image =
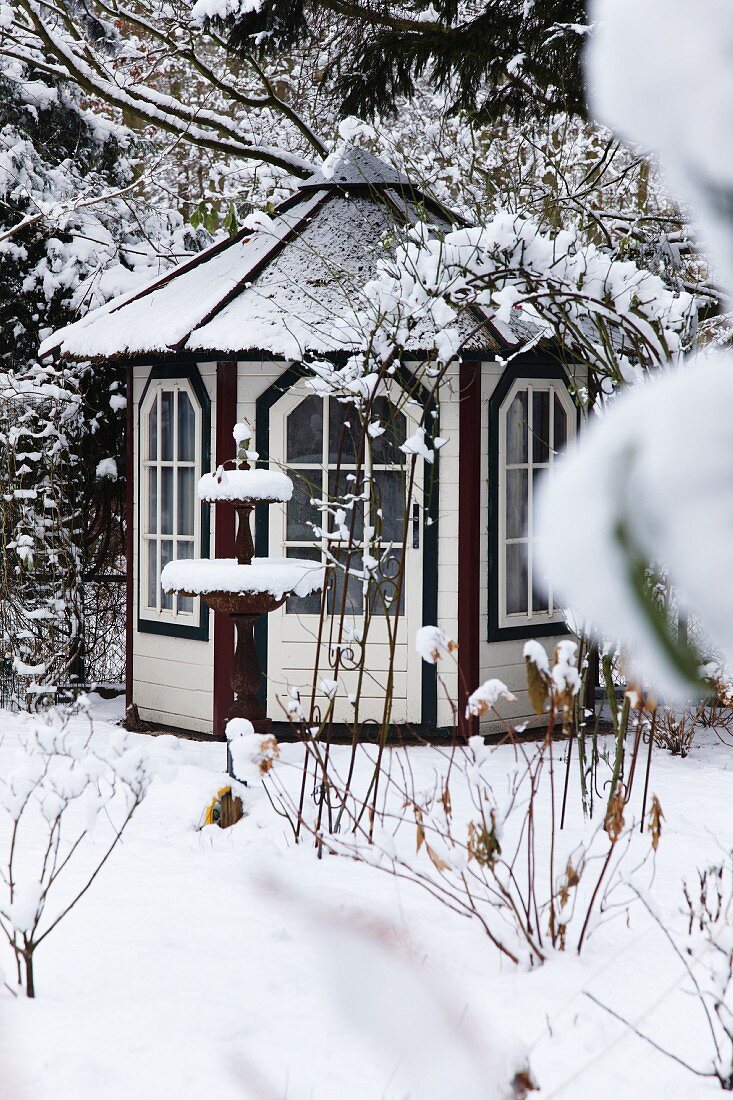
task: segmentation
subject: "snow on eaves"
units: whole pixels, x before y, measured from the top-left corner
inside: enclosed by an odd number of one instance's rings
[[[224,244],[218,244],[147,287],[115,300],[47,339],[41,347],[41,356],[54,352],[70,359],[104,360],[166,354],[175,351],[241,356],[260,352],[298,360],[308,353],[323,354],[357,350],[363,337],[364,291],[394,237],[395,215],[417,219],[417,208],[407,209],[404,194],[383,186],[378,193],[359,190],[350,194],[341,185],[302,189],[298,199],[273,219],[261,217],[253,229]],[[495,332],[508,344],[516,345],[520,336],[505,325],[482,325],[478,317],[462,313],[455,321],[465,350],[500,351]],[[435,333],[426,319],[413,329],[406,344],[407,350],[427,351],[435,345]],[[430,217],[438,230],[449,231],[453,226],[437,214]]]
[[[40,348],[41,358],[55,352],[66,358],[94,360],[129,357],[150,353],[165,353],[186,347],[190,334],[210,317],[246,281],[247,277],[322,200],[322,193],[305,195],[302,202],[264,227],[240,234],[230,242],[216,244],[175,269],[167,275],[110,302],[44,340]]]

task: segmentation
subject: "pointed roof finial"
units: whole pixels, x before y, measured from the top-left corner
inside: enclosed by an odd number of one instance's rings
[[[341,147],[326,158],[319,169],[303,181],[301,187],[309,188],[313,187],[322,188],[330,186],[350,186],[391,187],[410,186],[410,180],[397,170],[366,149],[347,145]]]

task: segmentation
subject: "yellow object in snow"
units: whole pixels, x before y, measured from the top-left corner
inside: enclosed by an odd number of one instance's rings
[[[217,825],[222,828],[226,828],[234,824],[244,816],[241,798],[232,794],[231,786],[225,786],[218,791],[205,811],[204,825]]]
[[[207,808],[206,808],[204,821],[205,825],[218,824],[220,818],[221,806],[221,800],[224,795],[231,794],[231,786],[225,786],[218,791]]]

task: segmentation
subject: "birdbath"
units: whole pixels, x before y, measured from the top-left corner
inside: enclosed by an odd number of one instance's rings
[[[234,506],[237,518],[235,559],[179,559],[166,564],[161,576],[161,585],[166,592],[191,597],[199,595],[216,612],[229,614],[235,625],[237,640],[231,672],[231,686],[235,697],[227,718],[246,718],[258,733],[267,733],[271,723],[257,694],[262,676],[254,641],[254,627],[260,616],[275,611],[291,596],[303,597],[324,587],[324,567],[306,558],[255,558],[249,517],[255,506],[287,503],[293,494],[292,480],[283,472],[251,468],[249,460],[257,460],[257,453],[247,449],[252,434],[248,424],[236,424],[233,435],[237,445],[237,457],[228,470],[224,465],[199,480],[197,493],[200,500],[218,506]]]

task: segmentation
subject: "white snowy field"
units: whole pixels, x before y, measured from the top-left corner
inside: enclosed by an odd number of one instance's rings
[[[317,857],[308,843],[295,847],[287,822],[277,816],[260,788],[247,795],[247,817],[230,830],[201,826],[204,807],[224,781],[224,746],[140,735],[157,761],[177,766],[156,780],[126,834],[86,897],[37,950],[35,1002],[0,989],[0,1099],[9,1100],[197,1100],[209,1094],[223,1100],[415,1100],[424,1095],[474,1096],[461,1086],[465,1055],[486,1066],[486,1100],[492,1100],[519,1052],[526,1050],[542,1100],[609,1100],[657,1097],[679,1100],[719,1094],[717,1082],[700,1080],[646,1044],[583,995],[587,990],[686,1060],[705,1069],[713,1053],[701,1011],[670,945],[638,901],[596,927],[580,959],[572,950],[555,954],[533,971],[519,971],[501,958],[479,925],[444,907],[420,887],[350,858]],[[666,814],[651,891],[669,929],[684,932],[682,881],[733,847],[733,749],[704,738],[686,761],[656,752],[651,784]],[[0,716],[0,769],[12,766],[24,720],[3,712]],[[446,757],[427,749],[406,749],[417,787],[428,785]],[[579,839],[582,823],[574,775],[569,820],[557,841],[559,866]],[[388,1041],[391,1032],[416,1051],[432,1087],[416,1085]],[[511,747],[494,749],[488,765],[499,788],[515,764]],[[112,706],[98,708],[95,738],[114,737]],[[650,844],[646,832],[622,866],[631,871]],[[13,985],[14,962],[3,944],[0,965]],[[638,815],[642,785],[638,779],[628,809]],[[6,861],[8,830],[1,822],[0,865]],[[286,783],[296,789],[300,773],[292,766]],[[456,816],[461,813],[459,784],[452,791]],[[437,1081],[455,1082],[455,1090],[438,1090]],[[440,1021],[458,1019],[458,1031]],[[367,770],[366,748],[358,767]]]

